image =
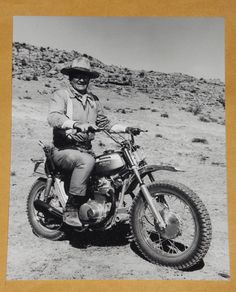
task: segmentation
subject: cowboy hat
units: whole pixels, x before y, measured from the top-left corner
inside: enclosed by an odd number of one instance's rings
[[[90,62],[87,58],[83,57],[81,57],[73,60],[71,65],[62,69],[61,72],[62,74],[69,75],[76,73],[83,73],[91,78],[97,78],[99,75],[99,73],[95,71],[91,70],[91,67]]]

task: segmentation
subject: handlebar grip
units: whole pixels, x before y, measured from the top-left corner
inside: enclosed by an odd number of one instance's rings
[[[95,133],[97,130],[98,129],[95,129],[91,126],[89,126],[87,130],[87,132]]]

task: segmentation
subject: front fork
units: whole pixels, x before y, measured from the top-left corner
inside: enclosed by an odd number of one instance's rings
[[[147,187],[141,177],[138,170],[138,166],[137,166],[132,158],[132,157],[127,149],[124,149],[126,157],[129,161],[133,171],[140,185],[140,188],[149,207],[160,228],[160,229],[164,229],[166,226],[166,225],[160,213],[157,209],[152,199],[152,197]],[[154,177],[150,173],[149,177],[151,181],[154,181]]]

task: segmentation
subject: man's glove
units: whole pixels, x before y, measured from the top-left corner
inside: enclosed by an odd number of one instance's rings
[[[133,134],[135,136],[140,134],[141,130],[138,128],[131,127],[127,127],[125,132],[128,133]]]
[[[90,123],[80,124],[79,122],[75,122],[73,126],[73,128],[77,130],[77,132],[94,132],[99,128],[94,124],[88,124]]]

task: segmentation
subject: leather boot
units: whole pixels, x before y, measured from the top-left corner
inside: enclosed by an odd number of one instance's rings
[[[79,218],[78,213],[78,209],[81,204],[80,205],[79,199],[78,197],[73,195],[69,195],[68,201],[67,201],[64,213],[63,214],[63,220],[66,224],[77,227],[82,227],[82,223]]]

